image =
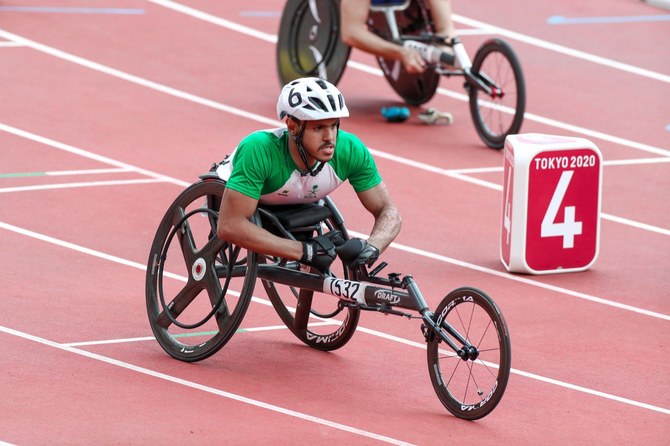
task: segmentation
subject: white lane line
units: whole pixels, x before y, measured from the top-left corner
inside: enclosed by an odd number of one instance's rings
[[[73,154],[102,163],[118,167],[118,168],[134,172],[156,179],[181,186],[186,187],[192,183],[175,179],[174,178],[128,164],[117,160],[82,149],[48,138],[8,125],[0,123],[0,130],[36,142]]]
[[[144,336],[146,337],[123,338],[103,340],[86,341],[66,343],[60,344],[65,346],[76,347],[88,346],[107,345],[125,343],[143,342],[150,341],[155,341],[155,336]],[[249,327],[242,327],[237,329],[236,333],[255,332],[286,330],[289,330],[285,325],[275,325],[271,326]],[[323,322],[319,323],[310,323],[310,327],[333,325],[341,325],[337,322]],[[263,300],[265,305],[270,306],[272,305],[269,301],[254,296],[253,300]],[[291,308],[287,308],[293,312],[296,311]],[[230,293],[232,294],[239,295],[239,293]],[[212,332],[213,335],[216,332]]]
[[[51,171],[45,172],[46,175],[51,176],[65,176],[84,175],[95,174],[118,173],[131,172],[130,168],[109,168],[107,169],[91,169],[73,170]]]
[[[271,404],[187,380],[101,355],[61,344],[0,325],[0,331],[13,336],[71,353],[111,365],[190,388],[208,393],[260,408],[309,422],[368,438],[395,445],[412,445],[410,443],[325,419]]]
[[[531,120],[549,126],[565,130],[572,133],[578,133],[590,137],[635,149],[654,154],[664,156],[670,156],[670,150],[665,149],[615,136],[598,131],[578,126],[526,112],[523,119]]]
[[[280,122],[276,120],[266,118],[260,115],[252,113],[211,100],[177,89],[170,87],[97,63],[36,42],[8,32],[0,29],[0,36],[23,44],[36,50],[53,56],[120,79],[163,93],[235,115],[271,125],[277,127]]]
[[[583,60],[644,77],[667,83],[670,83],[670,76],[665,74],[656,72],[610,59],[560,45],[537,38],[526,35],[489,24],[462,16],[457,14],[453,14],[453,21],[477,28],[484,28],[494,33],[531,45]]]
[[[277,44],[277,35],[270,34],[245,26],[199,10],[178,3],[173,1],[165,0],[147,0],[155,4],[192,17],[205,22],[218,26],[256,38],[272,44]]]
[[[29,191],[39,191],[59,189],[69,189],[87,187],[112,186],[138,184],[147,184],[160,182],[164,182],[164,180],[151,178],[146,179],[122,180],[109,180],[105,181],[83,182],[62,183],[26,186],[9,187],[5,188],[0,188],[0,193],[24,192]]]
[[[64,176],[87,175],[114,173],[120,173],[129,172],[129,169],[119,168],[104,168],[102,169],[67,170],[39,172],[10,172],[0,173],[0,179],[19,178],[50,176]]]
[[[668,415],[670,415],[670,409],[649,404],[610,394],[576,385],[541,376],[531,373],[513,369],[513,372],[527,378],[534,379],[550,384],[552,384],[569,389],[599,397],[600,397],[641,408],[650,410]]]

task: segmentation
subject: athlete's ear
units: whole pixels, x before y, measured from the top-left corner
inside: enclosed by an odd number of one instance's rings
[[[300,122],[291,116],[288,116],[286,120],[287,128],[290,134],[295,138],[298,134],[300,126]]]

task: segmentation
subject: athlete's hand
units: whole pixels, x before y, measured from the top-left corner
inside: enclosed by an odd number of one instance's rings
[[[350,266],[364,265],[365,264],[370,266],[379,258],[379,249],[362,239],[354,238],[347,241],[336,249],[342,260]]]
[[[403,48],[403,52],[402,54],[401,61],[407,73],[414,74],[420,74],[424,72],[426,67],[426,64],[419,52],[413,49],[407,48]]]
[[[321,271],[327,270],[337,256],[335,248],[345,242],[340,231],[334,231],[329,233],[310,239],[303,243],[303,255],[300,262],[306,265],[314,267]]]

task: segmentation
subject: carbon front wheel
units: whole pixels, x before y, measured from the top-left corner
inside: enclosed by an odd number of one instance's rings
[[[438,306],[434,314],[435,321],[444,332],[449,333],[452,328],[465,338],[475,349],[467,350],[467,356],[456,352],[434,332],[428,335],[427,357],[429,373],[433,387],[438,397],[447,410],[457,417],[469,420],[479,419],[490,413],[500,401],[503,395],[509,378],[511,365],[511,349],[509,335],[505,321],[500,311],[491,298],[481,291],[473,288],[460,288],[449,293]],[[449,334],[450,339],[455,340],[454,335]]]

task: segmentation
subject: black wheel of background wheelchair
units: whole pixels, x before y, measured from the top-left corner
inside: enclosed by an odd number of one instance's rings
[[[224,181],[209,179],[193,184],[180,194],[167,211],[160,224],[151,247],[146,276],[146,303],[149,322],[158,343],[171,356],[182,361],[193,362],[207,358],[222,348],[235,333],[245,314],[252,296],[256,274],[256,254],[219,240],[216,235],[218,208],[225,186]]]
[[[510,46],[504,41],[500,39],[489,39],[479,48],[475,55],[471,69],[473,74],[495,84],[502,90],[503,94],[494,98],[479,89],[469,86],[469,106],[473,123],[479,136],[488,147],[496,149],[502,149],[507,135],[517,134],[520,130],[524,117],[526,97],[524,76],[518,58]]]
[[[429,101],[435,94],[439,84],[440,76],[434,68],[428,68],[421,74],[409,74],[400,61],[377,57],[378,63],[387,81],[400,97],[409,105],[420,105]],[[434,30],[428,9],[424,5],[422,0],[412,0],[407,8],[395,13],[398,29],[401,36],[421,35],[434,32]],[[386,40],[393,40],[389,24],[384,14],[378,11],[370,11],[369,24],[372,31]]]
[[[284,323],[295,336],[311,348],[327,351],[338,349],[345,345],[355,333],[361,310],[342,306],[340,300],[331,295],[306,290],[265,280],[261,280],[273,306]],[[339,230],[345,240],[349,238],[343,223],[341,215],[330,199],[326,198],[324,206],[332,211],[322,216],[321,221],[309,222],[297,228],[286,228],[296,240],[303,240],[335,230]],[[292,269],[301,269],[299,262],[259,255],[259,268],[263,268],[263,263],[276,263]],[[337,259],[331,266],[331,272],[340,278],[349,279],[349,270]],[[263,225],[272,232],[276,230],[266,220]]]
[[[279,78],[282,86],[296,78],[310,76],[321,77],[336,85],[345,70],[351,49],[340,40],[340,25],[339,0],[321,0],[317,1],[299,0],[288,0],[284,8],[280,24],[276,54],[276,61]]]

